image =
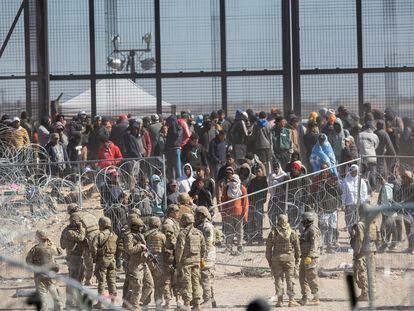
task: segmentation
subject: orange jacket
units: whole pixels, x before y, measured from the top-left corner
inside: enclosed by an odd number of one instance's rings
[[[232,199],[227,196],[227,187],[224,189],[222,197],[222,202],[232,201],[230,203],[224,204],[221,206],[220,211],[223,217],[224,216],[233,216],[231,215],[243,216],[245,222],[247,222],[248,218],[249,201],[247,196],[247,192],[246,188],[242,185],[242,195],[243,197],[239,199]]]

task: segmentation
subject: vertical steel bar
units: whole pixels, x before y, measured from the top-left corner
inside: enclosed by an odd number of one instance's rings
[[[160,4],[160,0],[154,0],[154,9],[155,31],[155,56],[156,62],[155,66],[156,82],[156,109],[158,114],[162,114],[162,93],[161,62],[161,37]]]
[[[293,105],[292,100],[292,87],[291,56],[291,47],[290,34],[291,30],[290,19],[290,1],[282,1],[281,7],[282,13],[282,20],[281,18],[282,26],[282,48],[283,70],[283,99],[284,97],[283,106],[283,111],[286,116]]]
[[[226,0],[220,0],[220,48],[221,56],[220,54],[221,64],[221,86],[222,108],[227,114],[228,110],[227,87],[227,63],[226,40]]]
[[[358,78],[358,106],[359,114],[362,118],[363,105],[364,101],[364,86],[363,81],[364,83],[363,66],[363,44],[362,21],[362,0],[356,0],[356,19],[357,41],[357,56]]]
[[[297,115],[301,115],[301,97],[300,82],[301,78],[300,73],[300,39],[299,10],[299,0],[291,0],[291,21],[292,47],[291,55],[292,59],[292,75],[293,97],[293,104],[292,108]]]
[[[95,35],[95,5],[94,0],[89,0],[89,31],[90,63],[90,69],[91,81],[90,79],[91,87],[91,115],[94,116],[97,114],[96,97],[96,58]]]
[[[31,85],[31,70],[30,47],[30,29],[29,6],[29,0],[24,0],[24,23],[25,57],[25,83],[26,105],[26,110],[31,118],[33,113],[32,108]]]

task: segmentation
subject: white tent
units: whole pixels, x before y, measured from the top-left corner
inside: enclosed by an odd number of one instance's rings
[[[120,114],[129,114],[140,116],[153,113],[156,113],[156,97],[148,93],[139,85],[128,79],[104,79],[97,82],[96,87],[96,107],[98,115],[107,116],[116,116]],[[84,92],[63,103],[58,105],[57,110],[64,115],[75,115],[80,111],[86,111],[89,115],[91,112],[91,90],[89,89]],[[171,113],[174,106],[162,100],[163,113]]]

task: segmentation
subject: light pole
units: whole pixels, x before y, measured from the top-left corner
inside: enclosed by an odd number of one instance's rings
[[[153,68],[155,64],[155,60],[154,57],[148,58],[141,60],[141,57],[146,53],[152,52],[150,46],[152,39],[151,33],[147,33],[142,37],[142,41],[146,44],[146,48],[140,49],[119,49],[120,37],[121,36],[117,35],[112,38],[113,52],[109,55],[107,61],[107,65],[111,68],[117,71],[122,71],[126,62],[126,70],[130,69],[131,76],[131,80],[135,83],[135,69],[136,71],[135,62],[135,58],[138,52],[141,65],[141,69],[145,71]],[[128,57],[125,57],[124,53],[128,53]]]

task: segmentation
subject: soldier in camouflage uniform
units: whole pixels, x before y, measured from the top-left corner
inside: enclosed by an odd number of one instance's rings
[[[367,301],[369,296],[367,266],[366,256],[369,255],[369,260],[373,278],[373,282],[371,285],[373,289],[373,293],[375,294],[375,281],[376,261],[375,257],[377,250],[378,243],[380,242],[380,231],[375,221],[372,221],[369,226],[368,232],[369,236],[365,238],[365,222],[359,221],[358,223],[353,225],[353,235],[351,241],[351,245],[353,249],[353,264],[354,278],[357,285],[360,289],[361,293],[357,300],[362,301]],[[364,243],[367,243],[366,238],[369,238],[369,249],[366,249]],[[361,215],[362,215],[365,204],[363,204],[359,210]]]
[[[201,293],[200,284],[200,265],[205,265],[206,251],[206,246],[203,234],[197,229],[193,227],[194,221],[194,215],[186,213],[188,214],[182,214],[181,221],[182,228],[177,239],[175,257],[177,268],[180,272],[181,279],[179,282],[182,286],[182,295],[184,302],[184,310],[190,310],[190,304],[192,301],[193,310],[199,310],[200,308]]]
[[[86,232],[84,227],[83,227],[80,216],[76,214],[69,216],[70,224],[66,227],[64,229],[61,235],[60,242],[62,249],[66,249],[66,259],[69,273],[69,277],[79,282],[83,281],[84,273],[83,257],[84,243]],[[79,291],[69,286],[66,286],[66,308],[76,307],[76,303],[79,299]]]
[[[157,310],[162,310],[161,306],[162,306],[164,286],[164,280],[162,267],[164,251],[166,240],[166,236],[160,231],[161,223],[159,217],[152,216],[149,220],[149,230],[146,234],[146,241],[149,252],[153,255],[158,265],[154,262],[149,262],[148,265],[150,269],[154,282],[154,296]]]
[[[75,214],[79,216],[83,225],[85,229],[86,234],[86,238],[83,244],[84,249],[83,250],[84,269],[85,271],[84,275],[85,281],[85,285],[91,285],[91,279],[93,275],[93,265],[94,259],[91,252],[91,245],[92,241],[99,231],[98,224],[95,215],[81,210],[78,204],[74,203],[68,205],[67,210],[68,214],[71,215]]]
[[[216,250],[215,243],[215,235],[214,226],[211,221],[211,215],[207,207],[203,206],[196,207],[195,216],[195,227],[200,230],[203,234],[205,240],[206,246],[206,258],[204,266],[201,267],[201,283],[203,291],[203,302],[201,307],[205,307],[210,308],[215,305],[214,296],[214,292],[213,287],[215,271]]]
[[[58,267],[55,261],[54,257],[62,254],[62,250],[52,243],[46,233],[46,232],[38,230],[36,233],[36,239],[37,243],[28,253],[26,257],[26,263],[31,265],[38,266],[58,273]],[[63,310],[63,307],[60,295],[55,281],[44,274],[39,273],[35,273],[34,278],[36,289],[42,303],[41,311],[48,311],[47,298],[47,293],[50,292],[54,303],[54,310],[59,311]]]
[[[174,279],[175,270],[174,265],[174,252],[176,244],[176,240],[175,231],[173,225],[164,223],[162,230],[166,238],[164,247],[163,262],[163,269],[164,273],[163,277],[164,289],[164,298],[165,302],[164,309],[168,309],[170,306],[170,302],[172,298],[171,292],[173,291],[174,295],[177,299],[177,305],[179,300],[177,288],[173,282],[177,280]]]
[[[319,253],[320,231],[316,224],[315,225],[316,214],[311,212],[305,212],[302,216],[302,220],[303,230],[300,237],[300,241],[301,259],[299,269],[299,280],[301,288],[302,298],[300,302],[301,305],[305,305],[308,301],[308,293],[309,287],[313,297],[312,303],[315,305],[319,305],[319,296],[318,261]]]
[[[164,221],[163,225],[165,225],[167,224],[172,226],[174,230],[174,234],[176,238],[177,237],[180,231],[180,224],[178,220],[179,218],[178,219],[179,206],[175,204],[170,204],[172,205],[169,205],[166,212],[166,216],[167,216]]]
[[[179,205],[178,204],[179,210],[177,214],[177,219],[181,219],[181,216],[186,213],[193,214],[194,216],[194,207],[192,203],[191,198],[188,193],[180,193],[178,197],[177,198]]]
[[[288,216],[284,214],[280,214],[277,218],[277,225],[270,233],[267,239],[266,246],[266,258],[268,262],[275,280],[275,289],[278,300],[276,307],[283,307],[283,293],[284,295],[283,282],[284,278],[286,279],[287,291],[289,298],[289,308],[300,305],[294,299],[295,294],[294,289],[294,276],[295,268],[299,265],[300,255],[300,250],[298,237],[295,231],[291,229],[290,225],[288,221]]]
[[[92,242],[92,252],[95,256],[96,262],[95,274],[98,281],[98,294],[103,295],[105,288],[105,280],[108,287],[108,291],[111,298],[111,302],[114,303],[117,295],[116,284],[116,265],[115,256],[117,248],[117,235],[112,231],[111,220],[106,217],[101,217],[99,220],[99,228],[100,232],[96,235]],[[93,307],[98,308],[102,308],[100,301]]]
[[[124,287],[123,298],[124,302],[123,307],[129,310],[140,310],[139,304],[140,296],[145,296],[145,303],[147,300],[148,293],[143,293],[143,287],[144,271],[146,268],[149,270],[146,263],[147,259],[147,249],[144,236],[143,237],[142,231],[145,226],[142,220],[137,217],[130,217],[130,232],[125,236],[124,245],[125,252],[128,256],[125,282]]]

